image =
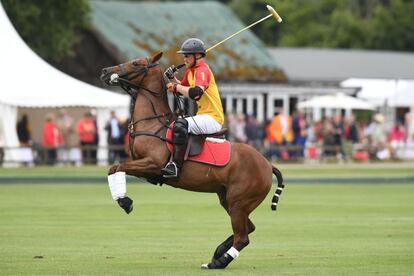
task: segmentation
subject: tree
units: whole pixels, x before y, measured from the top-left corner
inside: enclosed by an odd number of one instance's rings
[[[388,7],[381,5],[376,7],[373,13],[373,18],[370,24],[370,31],[367,37],[367,47],[374,49],[399,50],[402,51],[414,51],[414,2],[409,0],[393,0]]]
[[[229,5],[245,24],[249,24],[263,17],[267,14],[265,7],[267,3],[275,7],[283,19],[283,23],[279,24],[271,20],[267,20],[251,29],[268,45],[287,47],[314,47],[378,49],[408,51],[414,51],[414,2],[410,0],[322,0],[315,1],[305,0],[291,0],[287,1],[273,0],[231,0]]]
[[[83,0],[60,1],[50,0],[35,1],[29,0],[3,0],[2,4],[15,27],[23,39],[35,52],[48,61],[58,61],[67,56],[73,54],[72,47],[78,40],[75,30],[79,27],[86,27],[88,22],[89,5],[87,1]]]

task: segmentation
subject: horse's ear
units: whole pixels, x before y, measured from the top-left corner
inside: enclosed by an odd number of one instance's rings
[[[163,53],[161,52],[159,52],[153,56],[152,59],[152,63],[155,63],[156,62],[162,57]]]

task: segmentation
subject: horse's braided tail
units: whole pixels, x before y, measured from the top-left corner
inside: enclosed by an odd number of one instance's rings
[[[272,199],[272,203],[271,208],[274,212],[275,211],[277,210],[277,205],[279,201],[279,198],[284,188],[283,179],[282,174],[276,167],[272,166],[272,171],[275,176],[276,176],[278,184],[278,186]]]

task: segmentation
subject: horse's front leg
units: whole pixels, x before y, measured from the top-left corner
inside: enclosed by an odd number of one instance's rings
[[[118,165],[114,165],[109,169],[108,174],[108,182],[111,194],[113,199],[117,201],[120,207],[124,209],[128,215],[133,209],[133,200],[126,196],[126,174],[135,176],[140,177],[144,177],[148,175],[157,173],[159,171],[159,167],[155,164],[151,158],[147,157],[142,159],[125,162]]]

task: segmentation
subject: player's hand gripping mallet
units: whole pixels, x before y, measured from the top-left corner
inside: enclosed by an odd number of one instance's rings
[[[282,18],[279,15],[275,10],[274,8],[269,5],[266,6],[270,13],[270,14],[244,28],[233,34],[229,36],[221,41],[210,47],[205,51],[208,52],[228,40],[242,32],[265,20],[269,18],[269,17],[273,17],[280,23],[282,22]]]

